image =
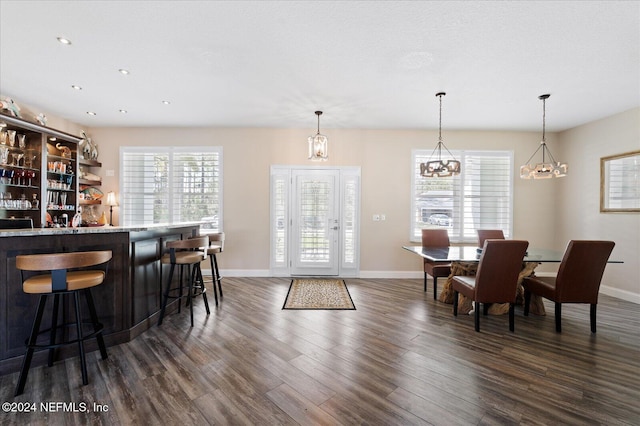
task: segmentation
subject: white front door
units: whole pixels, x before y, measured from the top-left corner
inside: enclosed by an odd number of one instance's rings
[[[291,257],[291,266],[290,271],[292,275],[339,275],[340,208],[339,193],[337,189],[340,177],[340,170],[330,169],[292,169],[291,235],[290,249]]]

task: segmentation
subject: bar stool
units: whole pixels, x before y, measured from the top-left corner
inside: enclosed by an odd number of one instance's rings
[[[222,277],[220,275],[217,262],[216,254],[223,252],[224,249],[225,233],[216,233],[214,234],[209,234],[209,238],[210,244],[207,250],[207,254],[209,257],[211,265],[212,277],[212,281],[216,306],[218,305],[218,300],[216,288],[216,282],[221,299],[223,296],[221,282]]]
[[[185,266],[187,270],[188,288],[187,293],[187,302],[190,306],[191,325],[193,328],[193,307],[192,298],[201,294],[203,298],[208,316],[210,311],[206,295],[206,289],[202,280],[202,276],[200,264],[206,257],[206,251],[209,244],[209,236],[201,236],[182,240],[170,241],[166,245],[169,252],[163,255],[161,259],[161,264],[170,264],[170,271],[168,277],[159,318],[157,326],[161,325],[165,314],[166,306],[169,298],[183,299],[183,271]],[[173,275],[176,265],[180,266],[180,283],[179,287],[171,288],[171,284],[173,279]],[[169,293],[178,291],[178,295],[174,296]],[[178,312],[180,312],[180,303],[178,306]]]
[[[21,272],[23,283],[23,292],[30,294],[41,294],[31,333],[26,343],[27,348],[15,393],[16,396],[23,393],[33,354],[36,349],[49,349],[48,366],[53,366],[54,350],[58,347],[68,344],[78,343],[83,385],[88,384],[84,345],[84,341],[96,337],[102,359],[108,358],[102,333],[103,325],[99,322],[90,289],[103,283],[108,269],[108,262],[112,257],[112,251],[92,251],[85,252],[24,255],[16,256],[16,266]],[[58,312],[60,297],[66,294],[74,294],[75,323],[58,324]],[[83,323],[80,309],[79,293],[84,291],[94,332],[85,335],[83,331]],[[39,330],[47,301],[47,295],[54,295],[51,328]],[[59,328],[66,327],[75,324],[77,338],[56,343],[56,335]],[[38,335],[50,332],[48,344],[37,344]],[[78,270],[68,271],[72,269],[96,266],[106,264],[102,269]],[[47,274],[39,274],[25,278],[25,271],[50,272]]]

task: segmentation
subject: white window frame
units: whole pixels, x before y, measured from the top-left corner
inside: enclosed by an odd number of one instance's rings
[[[424,178],[420,176],[420,163],[428,160],[433,150],[412,150],[411,157],[411,168],[412,172],[411,183],[410,242],[421,242],[421,229],[429,226],[418,219],[419,204],[418,185],[422,179],[430,179],[436,186],[451,181],[452,191],[445,191],[426,198],[434,201],[435,206],[439,201],[443,213],[450,210],[451,225],[447,227],[451,243],[477,243],[477,229],[502,229],[507,239],[512,235],[513,225],[513,178],[514,174],[513,157],[513,151],[481,150],[459,150],[450,152],[461,162],[461,175],[444,178]],[[481,220],[477,221],[469,219],[473,215],[482,219],[482,212],[473,211],[470,204],[475,196],[470,194],[472,185],[478,181],[470,179],[478,177],[467,175],[471,162],[483,157],[499,157],[508,161],[508,166],[503,167],[504,174],[499,188],[503,195],[497,199],[502,200],[502,217],[495,220],[502,225],[496,225],[493,220],[485,221]],[[477,222],[478,226],[473,224]]]
[[[133,216],[127,213],[127,209],[140,208],[128,200],[133,200],[146,211],[149,209],[153,211],[153,205],[147,202],[140,204],[140,195],[145,194],[150,195],[154,193],[138,189],[134,190],[130,189],[125,174],[123,165],[127,154],[137,155],[141,153],[155,155],[166,155],[168,160],[167,177],[168,192],[167,201],[169,206],[175,205],[174,196],[174,186],[176,178],[172,177],[174,170],[174,155],[187,153],[194,154],[208,154],[217,153],[219,161],[215,172],[217,183],[217,202],[218,206],[217,221],[204,226],[209,232],[222,232],[223,226],[223,151],[221,146],[163,147],[156,147],[128,146],[120,148],[120,167],[121,171],[120,182],[120,193],[121,225],[126,226],[159,223],[178,223],[184,221],[175,217],[174,209],[169,209],[167,222],[156,222],[151,214],[151,219],[145,218],[144,223],[135,222],[129,219]],[[145,172],[141,164],[140,173]]]

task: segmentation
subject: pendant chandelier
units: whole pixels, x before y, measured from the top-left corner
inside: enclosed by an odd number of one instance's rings
[[[424,177],[445,177],[457,175],[460,173],[460,162],[456,160],[449,150],[447,148],[442,141],[442,96],[447,94],[444,92],[440,92],[435,95],[439,97],[440,105],[439,132],[438,142],[427,163],[420,163],[420,174]],[[444,148],[451,158],[442,160],[442,148]],[[437,150],[437,160],[432,160]]]
[[[546,107],[545,102],[550,96],[550,94],[543,94],[538,97],[543,101],[543,127],[542,140],[538,148],[527,161],[525,165],[521,166],[520,171],[520,177],[523,179],[544,179],[567,176],[568,168],[567,163],[562,163],[555,160],[546,144],[545,132],[546,118]],[[534,165],[530,162],[533,158],[542,148],[542,162]],[[547,155],[551,161],[547,161]]]
[[[314,111],[318,118],[318,126],[316,135],[308,137],[308,158],[314,161],[326,161],[328,158],[328,141],[327,137],[321,134],[319,128],[320,116],[324,113],[321,111]]]

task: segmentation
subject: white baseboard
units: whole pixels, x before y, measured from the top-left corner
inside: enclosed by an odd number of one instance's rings
[[[627,301],[637,304],[640,304],[640,294],[634,293],[624,290],[622,290],[608,286],[600,286],[600,293],[613,297]]]
[[[359,278],[372,279],[423,279],[423,271],[360,271]],[[613,297],[628,301],[633,303],[640,304],[640,294],[627,291],[608,286],[600,286],[600,293]],[[272,277],[270,270],[253,270],[225,269],[220,271],[222,276],[235,277]],[[555,275],[555,273],[538,272],[537,276]],[[211,275],[210,269],[202,269],[203,275]]]

